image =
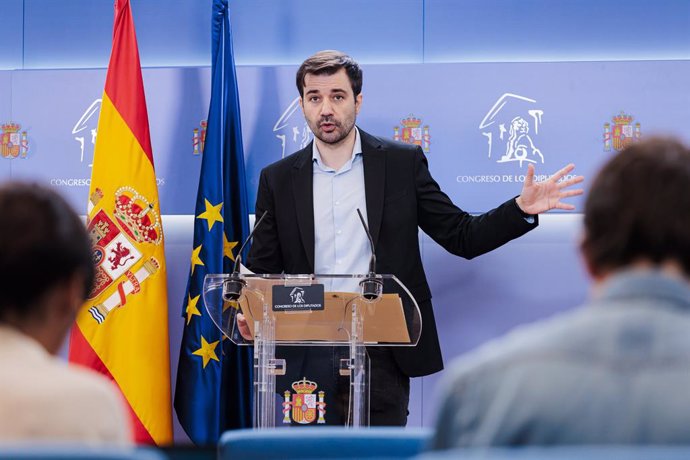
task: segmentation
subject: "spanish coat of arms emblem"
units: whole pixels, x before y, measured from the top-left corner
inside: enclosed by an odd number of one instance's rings
[[[430,139],[429,126],[427,125],[422,126],[422,120],[411,114],[408,117],[401,120],[402,129],[400,126],[395,126],[393,140],[400,141],[407,143],[420,146],[426,154],[430,152]]]
[[[632,143],[641,140],[641,124],[638,122],[633,125],[633,116],[627,114],[621,110],[619,115],[612,117],[612,123],[604,123],[604,150],[609,153],[611,150],[620,151]]]
[[[291,419],[296,423],[305,425],[313,423],[315,420],[317,424],[325,424],[326,404],[324,400],[325,392],[321,391],[314,393],[318,386],[317,383],[304,378],[301,380],[293,382],[291,386],[295,392],[291,394],[287,389],[284,393],[283,412],[284,416],[283,423],[287,424],[291,423]]]

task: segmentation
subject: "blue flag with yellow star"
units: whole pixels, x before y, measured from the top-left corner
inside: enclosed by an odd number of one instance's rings
[[[194,235],[190,272],[182,313],[185,323],[178,367],[174,406],[181,424],[192,441],[198,445],[215,444],[224,429],[251,427],[252,350],[248,347],[239,347],[223,337],[210,318],[204,305],[202,289],[205,275],[230,272],[240,246],[249,233],[248,212],[239,105],[227,0],[214,0],[212,11],[212,90],[195,212]]]

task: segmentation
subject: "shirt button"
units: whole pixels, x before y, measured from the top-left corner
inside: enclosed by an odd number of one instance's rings
[[[336,233],[339,235],[342,234],[342,230],[338,230]]]
[[[336,262],[339,266],[341,264],[341,260],[337,260]]]
[[[340,204],[339,200],[338,202],[337,200],[335,203],[336,206]]]

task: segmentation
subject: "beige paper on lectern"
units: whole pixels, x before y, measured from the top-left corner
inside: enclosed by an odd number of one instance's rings
[[[273,312],[276,319],[275,341],[303,341],[345,342],[349,340],[348,333],[351,324],[352,304],[359,295],[349,292],[325,292],[325,309],[319,310]],[[364,343],[410,344],[410,339],[407,328],[401,298],[396,294],[383,294],[377,303],[366,303],[360,299],[358,306],[364,320]],[[254,335],[254,320],[262,318],[263,306],[262,298],[256,290],[246,289],[240,303],[240,309],[247,319],[252,335]],[[255,289],[261,287],[267,304],[272,305],[272,286],[275,282],[255,279],[250,282]]]

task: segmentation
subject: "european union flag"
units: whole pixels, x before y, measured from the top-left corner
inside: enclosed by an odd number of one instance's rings
[[[248,212],[239,105],[227,0],[214,0],[212,11],[212,90],[195,212],[194,237],[190,274],[183,306],[185,325],[180,352],[174,405],[181,425],[196,445],[215,444],[224,429],[251,427],[252,350],[248,347],[238,347],[223,337],[211,320],[204,305],[202,289],[205,275],[231,272],[238,250],[249,233]]]

